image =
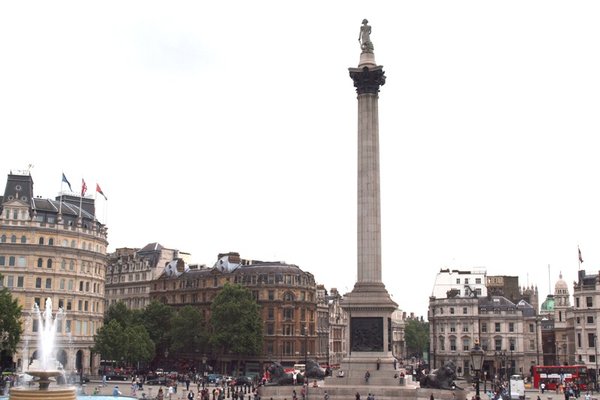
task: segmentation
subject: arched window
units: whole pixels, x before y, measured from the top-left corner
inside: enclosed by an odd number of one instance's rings
[[[61,269],[64,270],[66,269],[66,262],[63,258],[63,260],[61,260]]]
[[[74,240],[71,241],[71,246],[72,248],[76,248],[76,241]]]
[[[2,243],[6,243],[7,240],[7,236],[4,234],[3,234],[0,239],[0,240]]]
[[[292,292],[288,292],[284,293],[284,301],[288,301],[289,302],[294,301],[294,296]]]
[[[36,277],[36,282],[35,287],[37,288],[41,288],[42,284],[42,278],[38,277],[37,279]]]
[[[37,262],[37,266],[38,268],[42,268],[43,264],[43,262],[42,258],[38,258]]]
[[[27,243],[27,239],[25,235],[24,234],[21,238],[21,244],[25,244]]]
[[[52,259],[48,259],[47,262],[47,268],[52,268]]]
[[[53,246],[54,242],[53,238],[49,238],[48,243],[49,246]]]
[[[42,245],[44,244],[44,237],[40,237],[38,241],[39,244]]]
[[[69,268],[72,272],[75,268],[75,265],[73,260],[70,260],[69,264]]]
[[[12,235],[11,238],[11,243],[15,243],[17,242],[17,238],[16,235]]]

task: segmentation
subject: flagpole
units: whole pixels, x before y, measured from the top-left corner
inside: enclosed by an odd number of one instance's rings
[[[62,205],[62,199],[63,185],[64,181],[61,176],[61,184],[61,185],[59,193],[59,208],[58,212],[59,216],[61,215]],[[62,176],[64,176],[64,172],[61,174],[63,174]]]
[[[83,190],[84,180],[82,177],[82,185],[80,201],[79,216],[79,218],[81,218],[82,212],[82,202],[84,193]]]

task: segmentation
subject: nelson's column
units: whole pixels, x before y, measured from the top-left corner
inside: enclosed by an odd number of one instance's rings
[[[347,356],[342,362],[341,368],[345,371],[347,383],[364,383],[366,370],[370,372],[370,381],[377,384],[387,384],[393,375],[391,315],[398,306],[391,298],[382,281],[379,152],[378,100],[379,89],[385,82],[384,68],[375,63],[374,48],[370,38],[371,28],[365,18],[362,23],[359,38],[361,49],[360,60],[357,68],[349,68],[349,72],[356,88],[358,104],[358,150],[357,280],[352,291],[343,297],[342,306],[349,316],[348,336],[349,352]]]

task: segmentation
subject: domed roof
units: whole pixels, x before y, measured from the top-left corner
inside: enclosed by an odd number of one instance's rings
[[[562,289],[563,290],[569,290],[569,288],[567,285],[567,284],[562,277],[562,271],[558,276],[558,280],[557,280],[555,285],[554,286],[554,290],[555,294],[558,290]]]
[[[541,313],[542,312],[553,312],[554,310],[555,300],[553,295],[549,294],[546,299],[542,304],[540,308]]]

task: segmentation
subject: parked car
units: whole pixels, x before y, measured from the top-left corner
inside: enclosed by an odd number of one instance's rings
[[[251,386],[252,384],[252,378],[248,376],[238,376],[229,382],[230,387],[231,386]]]
[[[167,377],[165,376],[151,375],[146,378],[145,383],[145,384],[152,385],[163,385],[163,386],[167,384]]]
[[[208,379],[208,383],[220,383],[221,379],[223,378],[222,375],[218,374],[209,374],[207,378]]]
[[[129,377],[127,375],[114,372],[116,373],[107,374],[107,380],[110,381],[125,381],[129,380]]]

